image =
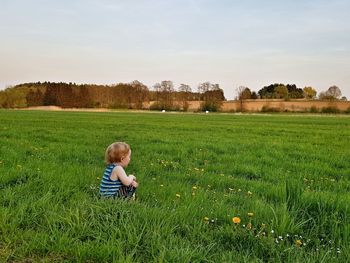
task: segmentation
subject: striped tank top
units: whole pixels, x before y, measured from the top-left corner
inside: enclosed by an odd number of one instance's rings
[[[117,194],[118,191],[122,185],[121,181],[119,179],[115,180],[112,180],[110,177],[114,168],[118,165],[114,164],[108,164],[106,168],[103,175],[100,187],[100,193],[102,196],[111,197]]]

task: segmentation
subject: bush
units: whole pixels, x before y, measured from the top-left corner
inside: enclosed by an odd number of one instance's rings
[[[343,113],[350,114],[350,107],[348,107],[346,111]]]
[[[180,106],[178,105],[168,105],[160,102],[156,102],[154,103],[150,106],[150,110],[158,110],[175,111],[180,111]]]
[[[310,109],[310,112],[313,113],[318,113],[319,111],[317,107],[316,106],[312,106]]]
[[[211,102],[207,101],[209,102],[203,102],[200,107],[200,110],[203,111],[217,112],[220,111],[222,102]]]
[[[281,112],[281,109],[277,108],[271,107],[264,105],[261,110],[261,112]]]
[[[326,113],[335,114],[340,112],[340,110],[336,107],[330,106],[328,107],[323,107],[321,111],[322,113]]]

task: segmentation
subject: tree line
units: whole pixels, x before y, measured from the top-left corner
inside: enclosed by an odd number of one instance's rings
[[[236,99],[240,100],[249,99],[286,99],[284,100],[293,99],[317,99],[317,91],[312,87],[308,86],[303,88],[304,89],[299,88],[294,84],[286,84],[276,83],[264,87],[257,92],[252,92],[249,88],[244,86],[240,86],[237,90],[238,97],[237,95]],[[318,95],[318,99],[323,100],[346,100],[346,97],[341,97],[342,94],[340,88],[334,85],[326,91],[322,92]]]
[[[218,84],[207,82],[200,83],[197,87],[197,91],[192,91],[191,87],[186,84],[181,84],[176,89],[172,81],[165,80],[155,84],[150,88],[136,80],[130,83],[121,83],[110,85],[82,84],[58,82],[43,82],[25,83],[10,87],[0,92],[0,108],[6,108],[54,105],[66,108],[114,108],[143,109],[148,108],[156,110],[180,110],[187,111],[190,101],[201,101],[200,110],[219,111],[223,103],[226,99],[223,91]],[[242,86],[236,90],[237,95],[236,99],[243,103],[244,100],[251,99],[317,99],[317,93],[315,89],[311,87],[297,88],[295,84],[289,84],[285,85],[276,83],[264,87],[257,92],[251,91],[248,87]],[[319,94],[318,99],[328,100],[347,99],[341,96],[341,90],[336,86],[331,86],[328,90]],[[151,100],[153,103],[149,107]]]
[[[187,110],[189,106],[189,101],[202,101],[201,109],[215,111],[220,109],[222,103],[225,99],[223,90],[216,84],[205,82],[198,86],[198,92],[193,92],[189,85],[181,84],[176,91],[172,81],[162,81],[154,85],[151,91],[146,85],[136,80],[130,83],[120,83],[112,85],[80,84],[59,82],[46,82],[24,83],[6,89],[0,92],[0,107],[5,108],[41,106],[55,105],[65,108],[115,108],[138,109],[149,108],[150,101],[156,101],[152,105],[152,109],[179,110]]]

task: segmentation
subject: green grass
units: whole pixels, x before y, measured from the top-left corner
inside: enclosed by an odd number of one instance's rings
[[[0,262],[331,262],[346,262],[350,255],[349,181],[350,169],[350,118],[338,116],[191,114],[110,112],[106,113],[17,111],[1,110],[0,115]],[[136,175],[140,184],[137,202],[129,202],[101,199],[98,195],[98,188],[104,168],[103,158],[106,147],[114,141],[127,141],[132,147],[132,160],[126,171]],[[234,216],[242,218],[239,226],[231,223]],[[298,248],[295,240],[300,240],[303,244]],[[248,217],[247,212],[255,213],[253,217]]]

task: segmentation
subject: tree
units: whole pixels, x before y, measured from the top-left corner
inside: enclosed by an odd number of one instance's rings
[[[143,103],[149,101],[149,91],[148,87],[139,81],[137,80],[135,80],[129,84],[129,90],[131,91],[131,95],[132,99],[131,100],[137,109],[139,109],[143,108]]]
[[[237,95],[237,97],[240,102],[240,111],[243,112],[244,110],[243,105],[243,101],[247,99],[250,99],[252,94],[249,88],[244,86],[240,86],[236,89]]]
[[[187,111],[189,107],[189,103],[188,102],[190,99],[191,93],[192,91],[190,86],[186,84],[180,84],[179,89],[178,87],[179,94],[178,92],[179,100],[180,100],[182,105],[182,109],[185,111]]]
[[[204,111],[208,110],[209,111],[217,111],[221,108],[222,104],[222,103],[225,99],[223,91],[219,86],[219,84],[211,84],[211,83],[207,81],[202,83],[198,85],[198,91],[200,95],[200,100],[202,100],[201,106],[201,110]]]
[[[153,87],[156,94],[156,102],[152,105],[151,109],[158,109],[173,110],[174,106],[174,94],[175,92],[173,82],[169,80],[165,80],[160,83],[156,83]]]
[[[295,84],[287,84],[287,85],[275,83],[268,86],[263,87],[262,89],[257,92],[260,96],[260,98],[268,98],[266,99],[273,98],[281,98],[281,96],[285,96],[285,98],[295,98],[293,99],[300,98],[304,98],[304,94],[302,89],[298,88],[297,88]],[[286,91],[283,87],[287,88],[288,92],[288,96],[285,95]]]
[[[179,92],[183,92],[188,93],[192,92],[191,87],[189,85],[185,84],[180,84],[179,88],[178,89]]]
[[[332,100],[339,99],[341,96],[341,90],[336,86],[334,85],[330,87],[329,88],[327,91],[319,93],[319,99],[324,100]]]
[[[287,84],[286,86],[288,90],[289,98],[297,99],[302,98],[304,98],[304,93],[302,89],[301,88],[297,88],[295,84]]]
[[[338,99],[340,98],[342,94],[340,88],[335,85],[334,85],[330,87],[329,88],[327,91],[327,95],[328,95],[334,98],[334,99]]]
[[[258,95],[254,90],[251,95],[251,99],[255,99],[253,100],[258,99]]]
[[[314,99],[316,97],[317,91],[313,88],[309,86],[308,87],[304,87],[303,89],[304,95],[305,98],[310,99]]]
[[[27,106],[39,106],[43,105],[43,101],[44,97],[43,93],[39,90],[41,89],[36,89],[36,91],[32,89],[31,88],[26,96],[27,104]]]
[[[260,97],[260,98],[265,99],[273,98],[275,89],[275,86],[281,85],[282,84],[272,84],[268,86],[265,86],[261,89],[258,91],[258,93]]]
[[[156,95],[156,96],[155,100],[158,101],[159,101],[160,94],[161,90],[161,85],[160,83],[156,83],[153,85],[153,89]]]
[[[283,85],[279,85],[274,88],[274,98],[281,99],[287,99],[288,97],[289,92],[287,87]]]

